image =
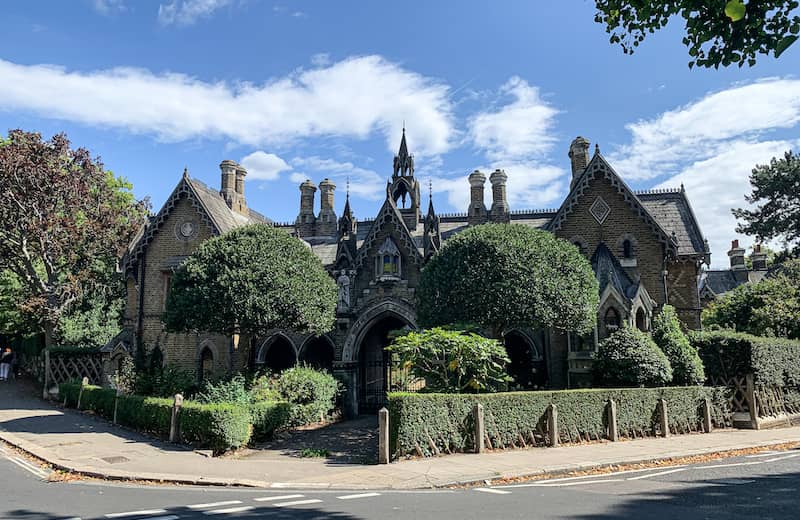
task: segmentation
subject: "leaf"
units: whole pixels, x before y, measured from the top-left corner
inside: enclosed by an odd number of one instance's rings
[[[777,58],[790,46],[798,39],[798,35],[790,35],[792,36],[787,36],[780,40],[776,46],[775,51],[775,57]]]
[[[730,18],[733,23],[742,19],[743,19],[746,13],[746,8],[742,0],[731,0],[726,4],[724,12]]]

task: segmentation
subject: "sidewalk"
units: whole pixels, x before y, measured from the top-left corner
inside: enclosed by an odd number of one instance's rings
[[[499,478],[569,471],[613,464],[631,463],[770,445],[800,440],[800,427],[756,431],[728,430],[658,439],[644,439],[613,443],[601,443],[562,447],[504,451],[482,455],[461,454],[435,458],[402,461],[386,465],[364,465],[339,463],[334,459],[305,459],[292,456],[278,450],[251,451],[239,457],[211,458],[187,448],[153,440],[82,413],[60,409],[34,397],[27,389],[9,384],[0,384],[0,438],[60,468],[102,478],[166,481],[195,484],[235,485],[288,488],[397,489],[427,488]]]

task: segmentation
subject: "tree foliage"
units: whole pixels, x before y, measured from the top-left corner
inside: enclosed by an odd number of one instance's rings
[[[682,41],[687,48],[690,57],[689,66],[710,67],[728,66],[732,64],[754,66],[760,54],[772,54],[777,58],[796,41],[800,32],[800,17],[797,13],[798,2],[793,0],[741,0],[595,0],[597,10],[595,21],[605,25],[606,32],[610,34],[610,43],[620,45],[626,54],[632,54],[649,33],[653,33],[663,28],[674,18],[680,16],[685,22],[685,35]]]
[[[0,268],[10,270],[20,281],[22,299],[18,308],[29,315],[37,317],[45,333],[47,346],[51,345],[56,328],[65,312],[89,294],[103,293],[120,282],[108,274],[114,272],[117,260],[141,224],[147,212],[147,203],[136,201],[127,182],[104,169],[102,162],[83,148],[72,149],[66,135],[59,134],[44,142],[39,134],[14,129],[0,144]]]
[[[674,307],[665,304],[653,324],[653,339],[666,356],[673,370],[672,382],[677,385],[686,386],[702,384],[705,382],[705,374],[703,364],[696,350],[690,343],[682,329]]]
[[[335,283],[308,247],[284,231],[267,225],[258,224],[239,228],[203,243],[181,266],[174,274],[167,300],[164,320],[169,331],[209,331],[228,335],[241,333],[253,337],[264,335],[271,329],[278,328],[320,334],[327,332],[333,325],[337,300],[337,289]]]
[[[662,386],[672,381],[672,368],[666,356],[648,334],[625,325],[600,343],[593,369],[595,380],[600,386]]]
[[[490,331],[499,339],[503,332],[514,327],[555,328],[585,332],[595,326],[598,301],[598,284],[590,264],[573,245],[547,232],[516,224],[489,224],[473,227],[447,240],[441,249],[423,269],[417,293],[417,312],[421,324],[426,327],[462,322],[475,323]]]
[[[772,158],[769,165],[756,165],[751,172],[750,179],[752,193],[744,198],[747,202],[756,205],[755,209],[733,209],[733,215],[741,221],[735,231],[756,237],[762,241],[780,239],[788,245],[798,245],[800,241],[800,185],[800,157],[791,151],[785,152],[783,158]]]
[[[774,336],[800,339],[800,260],[792,259],[785,262],[768,277],[758,282],[743,284],[712,302],[702,313],[703,327],[727,328],[757,336]]]
[[[387,350],[399,357],[401,367],[409,370],[413,376],[426,381],[426,389],[434,392],[455,393],[505,390],[510,380],[506,373],[504,365],[509,362],[505,349],[499,341],[486,338],[477,334],[436,327],[418,332],[409,332],[395,338]]]

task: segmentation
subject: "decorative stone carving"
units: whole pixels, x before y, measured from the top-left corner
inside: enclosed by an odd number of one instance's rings
[[[350,309],[350,287],[351,281],[346,270],[342,270],[337,278],[338,292],[338,300],[337,309],[340,311],[346,311]]]

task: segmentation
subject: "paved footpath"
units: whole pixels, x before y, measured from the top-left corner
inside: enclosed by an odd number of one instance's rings
[[[279,488],[360,489],[404,489],[427,488],[499,478],[569,471],[607,465],[638,462],[800,441],[800,427],[758,431],[722,430],[709,434],[675,436],[665,439],[644,439],[613,443],[608,442],[551,448],[500,451],[483,455],[460,454],[443,457],[402,461],[386,465],[370,465],[339,463],[335,458],[302,459],[280,450],[249,451],[241,456],[212,458],[184,447],[154,440],[83,413],[65,410],[34,397],[31,388],[13,383],[0,383],[0,438],[60,468],[105,478],[122,479],[158,480],[197,484],[238,485]]]

